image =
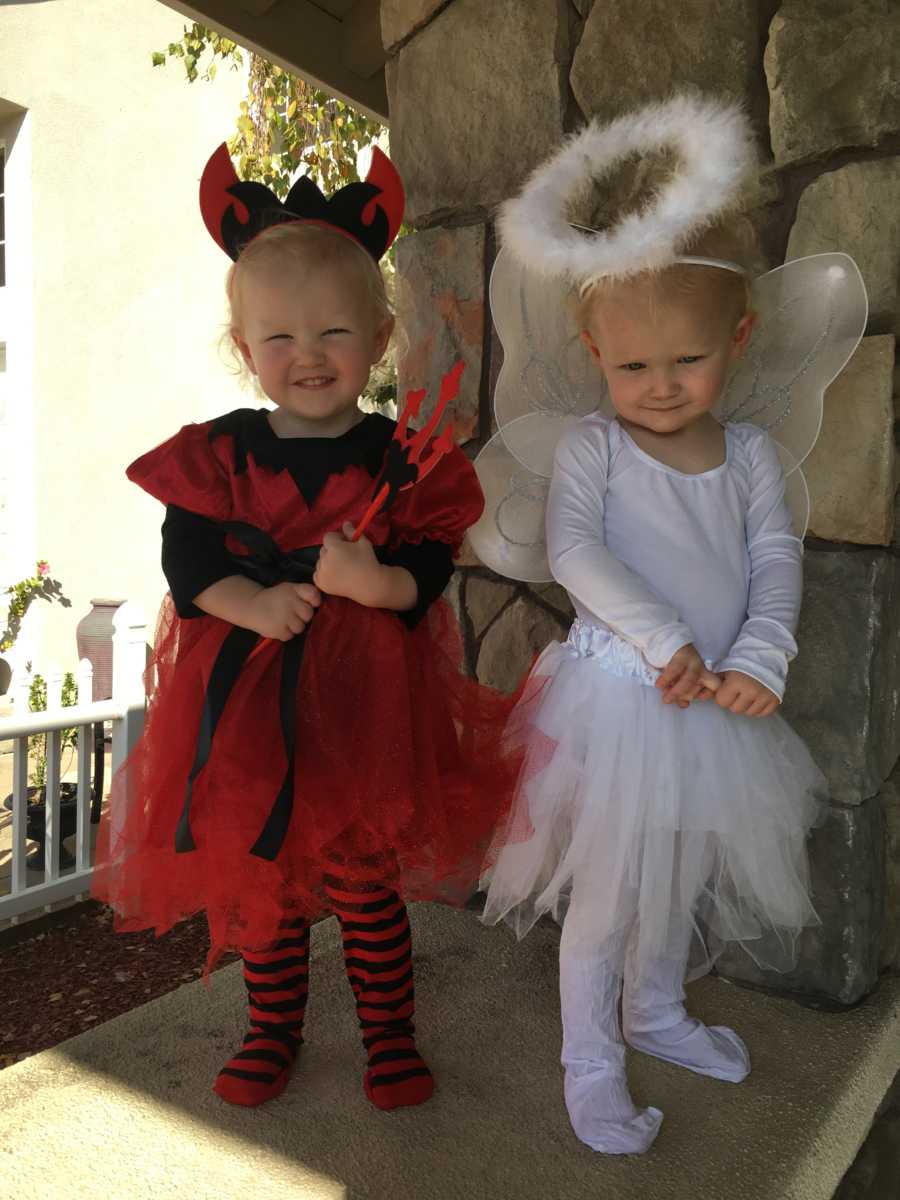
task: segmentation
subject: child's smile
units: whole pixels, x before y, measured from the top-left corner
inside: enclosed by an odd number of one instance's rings
[[[311,389],[317,389],[328,386],[334,381],[334,377],[329,375],[322,375],[318,376],[301,378],[294,381],[295,386]]]

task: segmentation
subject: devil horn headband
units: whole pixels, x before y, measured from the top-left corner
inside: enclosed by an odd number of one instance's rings
[[[307,177],[300,178],[291,188],[284,202],[262,184],[239,180],[224,142],[208,160],[200,182],[200,208],[206,227],[217,244],[234,260],[253,237],[271,225],[300,221],[316,223],[336,229],[353,239],[378,261],[394,240],[402,222],[405,198],[401,180],[389,158],[377,147],[373,147],[372,164],[364,182],[351,183],[338,190],[329,198]]]

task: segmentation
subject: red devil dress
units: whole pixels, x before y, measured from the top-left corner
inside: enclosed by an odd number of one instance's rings
[[[277,439],[263,410],[242,409],[208,424],[190,425],[130,466],[128,477],[168,506],[163,533],[163,564],[171,590],[163,605],[149,677],[150,698],[144,735],[115,781],[109,814],[100,829],[93,894],[115,907],[119,929],[153,928],[159,933],[201,909],[209,916],[213,960],[225,947],[252,948],[270,944],[281,920],[325,912],[323,876],[338,874],[347,881],[378,881],[409,898],[465,899],[476,881],[483,851],[511,793],[516,762],[499,748],[511,702],[460,674],[462,648],[455,619],[440,595],[452,572],[452,557],[484,504],[473,469],[456,448],[366,530],[381,561],[408,568],[419,586],[418,606],[408,614],[370,608],[328,595],[304,634],[286,643],[262,637],[196,610],[191,599],[222,578],[241,572],[265,584],[309,580],[323,536],[364,513],[395,425],[373,414],[339,438]]]

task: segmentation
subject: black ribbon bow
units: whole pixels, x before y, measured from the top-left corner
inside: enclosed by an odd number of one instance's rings
[[[196,848],[190,825],[190,810],[194,783],[209,758],[216,729],[231,691],[249,655],[262,638],[252,630],[234,627],[225,638],[215,660],[205,694],[194,760],[188,776],[185,799],[175,836],[176,853],[187,853]],[[287,758],[286,772],[265,824],[249,853],[269,861],[274,860],[283,845],[293,808],[296,728],[296,692],[307,629],[283,644],[279,694],[279,709],[283,742]],[[236,571],[268,587],[280,582],[311,583],[321,547],[314,546],[283,552],[269,534],[255,526],[241,522],[223,522],[221,528],[248,549],[248,554],[229,554]]]

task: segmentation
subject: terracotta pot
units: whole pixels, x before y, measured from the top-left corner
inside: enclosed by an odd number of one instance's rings
[[[115,612],[125,601],[114,599],[91,599],[92,609],[77,625],[76,638],[79,659],[88,659],[93,665],[92,701],[109,699],[112,694],[113,618]]]

